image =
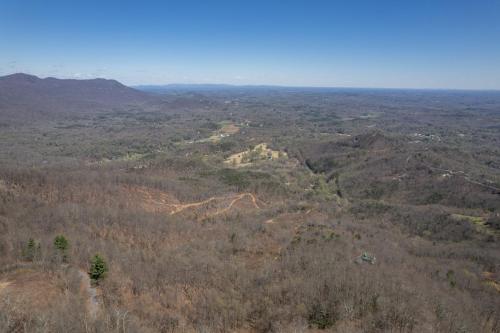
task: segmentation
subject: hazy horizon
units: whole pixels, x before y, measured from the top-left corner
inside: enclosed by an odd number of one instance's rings
[[[489,92],[500,93],[500,89],[463,88],[414,88],[410,87],[406,88],[392,87],[366,87],[362,86],[358,87],[352,86],[317,86],[295,85],[251,84],[212,83],[199,83],[195,82],[191,83],[182,83],[178,82],[151,84],[126,84],[111,77],[87,77],[85,78],[77,77],[39,76],[33,73],[17,72],[1,74],[0,78],[18,74],[34,76],[43,79],[51,78],[65,80],[91,80],[96,79],[115,80],[129,87],[147,91],[150,87],[152,91],[155,88],[170,88],[175,90],[177,88],[186,88],[188,91],[190,87],[195,88],[201,88],[206,87],[209,91],[211,87],[218,88],[219,86],[222,90],[223,87],[232,88],[261,88],[298,89],[353,90],[386,90],[419,91],[445,91],[484,92]]]
[[[293,1],[284,5],[278,2],[255,1],[247,4],[224,1],[203,2],[191,1],[180,3],[151,1],[139,4],[110,1],[105,3],[53,1],[50,6],[34,1],[22,2],[9,0],[0,2],[0,37],[3,47],[0,57],[0,75],[22,72],[42,77],[75,78],[104,78],[115,79],[127,85],[205,84],[256,85],[300,87],[338,87],[363,88],[500,90],[500,3],[486,0],[473,2],[453,1],[406,3],[387,1],[373,3],[316,2]]]

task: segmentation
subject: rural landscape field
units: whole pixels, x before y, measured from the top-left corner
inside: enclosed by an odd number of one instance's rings
[[[500,332],[500,93],[340,89],[247,88],[199,87],[195,86],[132,89],[112,80],[62,80],[17,74],[0,78],[1,139],[0,144],[0,332],[318,332]],[[95,267],[95,254],[102,258],[108,271],[92,280],[88,275]],[[54,242],[61,235],[67,243]]]

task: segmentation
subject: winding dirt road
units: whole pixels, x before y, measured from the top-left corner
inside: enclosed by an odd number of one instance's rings
[[[166,193],[159,191],[152,191],[145,188],[139,188],[132,191],[134,191],[140,195],[139,201],[140,199],[148,210],[165,211],[172,215],[178,214],[186,210],[199,208],[213,203],[214,205],[219,207],[211,216],[219,215],[227,212],[238,202],[246,198],[250,199],[254,208],[261,209],[261,205],[266,205],[263,201],[258,199],[254,194],[248,192],[237,194],[218,196],[214,196],[197,202],[183,203],[179,202],[176,198]],[[225,201],[229,202],[226,207],[222,208],[219,206],[225,206]]]
[[[174,207],[174,210],[169,214],[173,215],[183,211],[186,209],[191,208],[198,207],[209,203],[213,201],[220,200],[226,200],[231,197],[223,196],[221,197],[212,197],[208,199],[198,202],[183,204],[166,204]],[[259,200],[251,193],[244,193],[234,196],[232,200],[227,207],[216,211],[213,216],[217,215],[222,214],[230,210],[234,205],[236,203],[246,197],[248,197],[251,199],[252,203],[256,209],[261,209],[257,202]]]

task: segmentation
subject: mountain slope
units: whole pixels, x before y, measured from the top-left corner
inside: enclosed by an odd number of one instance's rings
[[[63,115],[73,114],[81,112],[90,113],[135,106],[154,101],[154,97],[142,92],[126,86],[114,80],[99,79],[83,80],[48,78],[43,79],[30,75],[19,73],[11,75],[0,77],[0,121],[7,123],[32,120],[40,117],[47,118],[52,118]]]

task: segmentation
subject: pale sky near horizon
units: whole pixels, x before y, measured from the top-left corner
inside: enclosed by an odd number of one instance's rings
[[[0,75],[23,72],[43,77],[51,76],[63,78],[114,78],[126,84],[213,83],[300,86],[483,89],[500,89],[500,1],[477,0],[366,1],[237,1],[124,1],[0,0]]]

